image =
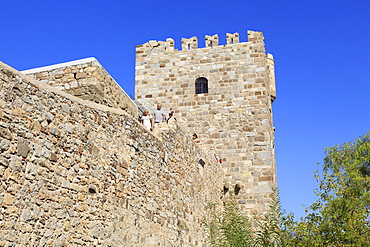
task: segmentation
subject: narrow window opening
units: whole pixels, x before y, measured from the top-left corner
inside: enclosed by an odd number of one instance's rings
[[[205,164],[205,163],[203,159],[199,159],[199,163],[203,168]]]
[[[203,77],[201,77],[197,79],[195,83],[196,94],[199,94],[208,93],[208,82],[207,78]]]
[[[231,44],[234,44],[234,40],[235,39],[231,38]]]
[[[241,186],[238,184],[236,184],[234,190],[235,195],[238,195],[241,189]]]
[[[211,40],[210,42],[210,46],[211,48],[213,44]]]
[[[188,50],[190,50],[190,44],[188,44]]]

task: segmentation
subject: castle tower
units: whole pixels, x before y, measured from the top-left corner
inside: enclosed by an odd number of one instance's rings
[[[264,38],[262,32],[248,31],[248,42],[239,43],[239,33],[227,34],[227,45],[219,45],[218,35],[206,36],[206,48],[198,48],[198,38],[182,39],[182,51],[174,49],[174,42],[171,38],[164,42],[151,41],[136,47],[136,99],[142,104],[149,108],[154,107],[158,103],[162,103],[164,111],[173,111],[179,122],[190,134],[197,133],[200,140],[200,145],[205,149],[211,150],[223,160],[221,164],[225,173],[223,180],[224,188],[214,188],[215,190],[234,191],[241,207],[252,213],[264,212],[269,206],[272,190],[276,185],[276,171],[274,149],[274,135],[272,115],[272,103],[276,96],[274,72],[274,61],[272,55],[265,52]]]

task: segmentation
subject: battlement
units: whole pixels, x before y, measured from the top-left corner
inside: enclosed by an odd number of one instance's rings
[[[136,46],[136,54],[138,55],[148,53],[159,53],[176,52],[180,50],[174,48],[176,44],[172,38],[169,38],[165,41],[160,41],[152,40],[147,42],[142,45]],[[228,45],[232,45],[240,43],[240,36],[238,32],[234,33],[226,33],[226,45],[220,45],[219,40],[218,34],[212,35],[205,35],[205,48],[216,48],[220,46],[223,47]],[[182,51],[187,51],[191,50],[202,49],[197,47],[199,47],[198,37],[194,36],[190,38],[181,38],[181,47]],[[248,42],[257,43],[263,42],[264,38],[262,32],[258,31],[247,31]]]

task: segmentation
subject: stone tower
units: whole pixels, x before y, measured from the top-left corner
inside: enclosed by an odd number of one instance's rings
[[[252,213],[264,212],[267,208],[270,201],[272,190],[276,185],[276,170],[274,148],[274,135],[272,115],[272,103],[276,97],[273,56],[265,52],[264,38],[262,32],[248,31],[248,42],[239,43],[239,34],[226,34],[227,45],[219,45],[218,35],[205,36],[205,48],[198,48],[198,38],[182,39],[182,51],[175,49],[173,38],[165,41],[151,41],[136,47],[136,99],[147,108],[152,109],[158,103],[162,103],[164,111],[173,111],[180,125],[190,134],[197,133],[201,147],[211,151],[222,159],[221,165],[224,169],[223,188],[213,188],[235,193],[241,207]]]

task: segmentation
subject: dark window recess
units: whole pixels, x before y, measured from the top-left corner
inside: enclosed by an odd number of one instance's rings
[[[223,188],[223,194],[226,195],[226,194],[229,190],[229,187],[228,189],[225,185]]]
[[[89,193],[93,194],[97,192],[96,191],[95,188],[90,187],[89,189]]]
[[[208,82],[207,78],[201,77],[197,79],[195,83],[196,94],[208,93]]]
[[[241,189],[241,188],[240,184],[236,184],[234,190],[235,195],[238,195]]]
[[[199,159],[199,163],[203,168],[205,164],[205,163],[203,159]]]

